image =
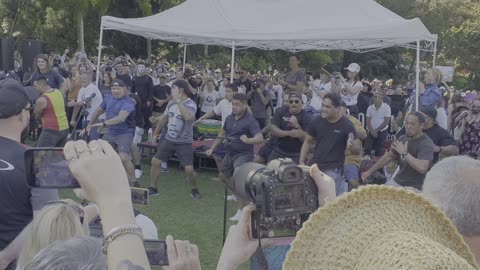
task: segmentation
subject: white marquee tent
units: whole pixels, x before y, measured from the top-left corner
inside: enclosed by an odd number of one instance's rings
[[[437,35],[431,34],[418,18],[407,20],[399,16],[372,0],[188,0],[182,4],[155,15],[141,18],[123,19],[103,15],[101,23],[98,70],[100,63],[103,34],[103,30],[115,30],[145,37],[149,39],[157,39],[185,44],[184,53],[188,44],[219,45],[232,47],[232,68],[236,49],[252,47],[269,50],[279,49],[296,52],[306,50],[345,50],[357,52],[363,52],[395,46],[417,49],[417,84],[418,86],[420,50],[433,51],[435,60]],[[97,83],[100,76],[97,72]]]

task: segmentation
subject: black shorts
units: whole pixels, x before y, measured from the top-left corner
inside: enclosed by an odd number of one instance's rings
[[[299,162],[300,153],[286,153],[276,148],[274,148],[268,158],[268,162],[267,163],[271,161],[272,160],[280,158],[289,158],[293,160],[297,165]]]
[[[193,149],[191,144],[175,144],[163,138],[158,144],[157,151],[154,157],[160,160],[165,162],[169,160],[174,153],[178,159],[183,166],[188,166],[193,165]]]
[[[268,142],[266,142],[259,150],[257,154],[260,157],[266,162],[267,162],[269,157],[272,152],[273,148],[271,144]]]
[[[227,153],[224,157],[222,161],[222,172],[224,176],[229,177],[233,176],[234,170],[240,166],[248,162],[252,162],[253,160],[253,155],[250,153],[245,153],[239,154],[232,156],[231,155]]]

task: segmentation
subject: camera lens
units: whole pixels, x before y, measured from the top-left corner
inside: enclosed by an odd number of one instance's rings
[[[235,191],[235,195],[246,201],[255,202],[255,190],[256,184],[260,182],[263,178],[263,171],[267,170],[266,166],[258,163],[248,162],[235,169],[233,176]]]

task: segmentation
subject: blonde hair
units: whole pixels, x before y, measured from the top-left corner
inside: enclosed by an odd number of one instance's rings
[[[432,71],[435,76],[435,83],[439,83],[441,82],[443,78],[443,74],[442,73],[439,69],[435,68],[431,68],[428,70],[432,70]]]
[[[82,226],[79,215],[72,206],[62,203],[55,203],[44,207],[37,216],[32,221],[30,230],[18,260],[17,265],[22,269],[32,260],[39,251],[59,240],[67,240],[74,237],[88,235],[88,226],[86,225]]]

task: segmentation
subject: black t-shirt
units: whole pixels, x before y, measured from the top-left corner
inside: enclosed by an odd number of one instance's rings
[[[243,153],[251,153],[253,156],[253,150],[254,148],[252,144],[246,144],[241,141],[240,137],[245,134],[248,138],[252,138],[257,134],[261,132],[260,126],[253,116],[249,112],[245,112],[241,118],[237,120],[233,114],[230,114],[225,120],[223,127],[227,141],[225,144],[226,149],[229,154],[233,156]]]
[[[252,84],[252,81],[247,78],[245,81],[241,81],[239,78],[235,83],[237,86],[238,87],[244,86],[246,90],[245,94],[246,93],[250,92],[253,82]]]
[[[140,128],[144,128],[144,120],[142,106],[142,101],[140,97],[136,94],[132,93],[129,95],[135,102],[135,126],[139,127]]]
[[[343,166],[345,158],[345,152],[349,135],[351,132],[356,136],[355,126],[344,116],[338,121],[334,123],[330,123],[324,118],[317,116],[310,124],[307,130],[307,134],[313,137],[316,142],[313,158],[311,164],[316,163],[320,170],[336,169]]]
[[[128,89],[132,89],[132,80],[130,76],[131,75],[126,74],[122,74],[122,75],[117,74],[116,79],[120,79],[121,80],[125,83],[128,88]]]
[[[141,99],[143,103],[145,103],[152,100],[153,92],[153,82],[150,76],[146,75],[142,75],[144,76],[138,76],[134,77],[134,79],[132,83],[132,93],[134,93],[138,95]]]
[[[156,85],[155,87],[154,85],[153,95],[157,98],[163,100],[167,99],[168,96],[171,95],[171,87],[167,85]],[[155,105],[158,103],[155,100],[153,110],[155,112],[163,113],[165,111],[167,104],[168,103],[164,103],[161,107]]]
[[[370,101],[373,95],[371,92],[361,92],[357,98],[357,107],[360,113],[366,114],[366,112],[370,104]]]
[[[0,218],[0,250],[3,250],[10,242],[14,240],[17,236],[29,223],[32,219],[33,213],[31,202],[31,191],[26,182],[24,158],[24,152],[26,147],[17,142],[0,136]]]
[[[276,111],[272,120],[272,124],[282,130],[287,131],[294,129],[289,120],[292,115],[287,108],[282,107]],[[302,141],[297,138],[286,136],[288,137],[278,137],[277,143],[277,148],[286,153],[299,153],[302,145]],[[295,115],[302,130],[307,130],[308,127],[311,121],[310,115],[303,110],[300,113]]]
[[[403,111],[404,108],[406,103],[407,97],[408,96],[396,95],[391,95],[389,96],[391,99],[391,103],[390,108],[391,106],[391,114],[396,117],[398,114],[398,112]]]

